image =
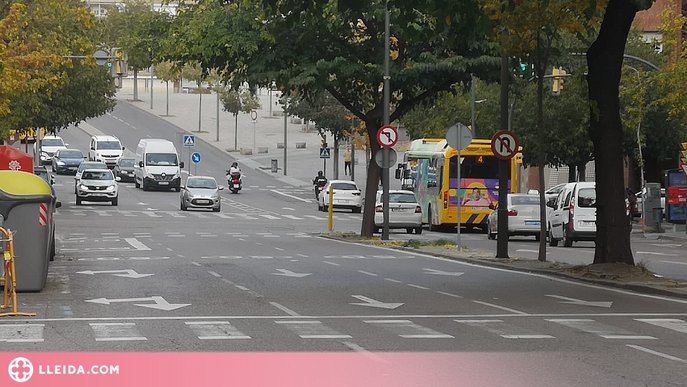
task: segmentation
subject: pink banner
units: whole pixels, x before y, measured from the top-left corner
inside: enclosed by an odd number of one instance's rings
[[[579,386],[584,373],[570,366],[571,374],[568,378],[548,360],[546,354],[501,353],[497,354],[477,353],[374,353],[368,352],[346,353],[28,353],[0,353],[0,363],[6,371],[0,371],[0,383],[4,386],[100,386],[244,386],[297,387],[318,386],[336,387],[367,386],[381,387],[428,386],[436,387],[451,386],[488,387],[503,386],[513,387],[526,386]]]

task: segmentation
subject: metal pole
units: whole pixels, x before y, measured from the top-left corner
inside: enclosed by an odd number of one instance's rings
[[[461,251],[461,202],[462,198],[461,193],[461,156],[460,154],[462,147],[461,131],[462,125],[456,130],[458,147],[456,159],[457,169],[457,187],[456,191],[457,203],[457,247],[458,251]],[[474,93],[473,95],[473,107],[474,105]],[[474,85],[474,76],[473,78],[473,87]],[[473,116],[473,123],[474,121],[474,114]],[[450,171],[450,164],[449,169]],[[449,186],[450,189],[450,183]]]
[[[498,218],[497,222],[498,228],[497,249],[496,258],[508,258],[508,213],[507,209],[508,179],[508,170],[510,163],[506,160],[499,160],[499,179]],[[508,127],[509,106],[508,102],[509,62],[508,56],[504,52],[501,59],[501,80],[500,103],[500,126],[503,129]],[[505,29],[502,33],[505,40]]]
[[[167,81],[166,84],[166,116],[169,116],[169,81]]]
[[[388,4],[388,0],[385,3],[385,40],[384,63],[384,125],[389,125],[390,121],[390,72],[389,68],[390,64],[390,17]],[[383,221],[382,240],[389,240],[389,168],[382,168],[383,200]],[[382,149],[383,155],[383,165],[388,165],[389,157],[389,148]]]
[[[150,71],[150,108],[152,111],[153,107],[153,80],[154,70],[154,66],[151,62]],[[154,12],[154,0],[151,0],[151,11]]]
[[[471,76],[471,129],[473,134],[473,138],[474,138],[476,134],[475,113],[475,102],[476,96],[475,98],[476,90],[475,92],[476,86],[476,79],[473,73]],[[459,137],[460,139],[460,135],[459,133]],[[459,152],[460,154],[460,149]]]
[[[200,134],[201,130],[201,126],[202,108],[202,95],[203,95],[200,89],[201,89],[200,82],[198,83],[199,97],[199,106],[198,125],[198,131]]]
[[[270,99],[269,108],[269,117],[272,117],[272,88],[270,85],[270,89],[268,91]]]
[[[284,157],[283,168],[283,172],[286,177],[287,174],[287,121],[287,100],[285,96],[284,105]],[[271,96],[271,91],[270,94]]]
[[[220,140],[220,131],[219,133],[220,127],[220,94],[219,90],[220,84],[220,77],[218,72],[217,76],[216,93],[216,141],[219,142]]]
[[[351,175],[351,181],[354,181],[355,179],[355,142],[353,141],[355,138],[355,134],[353,134],[353,138],[351,142],[351,165],[350,169]]]
[[[257,154],[256,141],[256,123],[254,120],[253,124],[254,128],[253,135],[254,133],[253,140],[253,154],[255,155]]]

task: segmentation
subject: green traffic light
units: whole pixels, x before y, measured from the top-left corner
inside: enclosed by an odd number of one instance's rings
[[[528,65],[524,64],[519,65],[521,66],[521,71],[524,71],[522,72],[526,71],[527,67],[527,66]]]
[[[112,63],[110,62],[107,63],[108,68],[111,68],[112,67]]]

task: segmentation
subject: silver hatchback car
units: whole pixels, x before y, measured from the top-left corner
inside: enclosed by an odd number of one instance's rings
[[[213,177],[203,176],[190,176],[187,180],[185,185],[181,187],[181,191],[180,198],[181,202],[180,207],[183,212],[191,208],[200,208],[207,209],[211,208],[215,212],[220,212],[221,208],[221,199],[219,191],[224,189],[218,185],[216,181]]]

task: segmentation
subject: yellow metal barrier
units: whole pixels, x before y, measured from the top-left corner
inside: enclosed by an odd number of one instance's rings
[[[328,227],[329,231],[332,231],[333,227],[332,221],[333,217],[333,185],[330,185],[329,194],[328,217]]]
[[[0,313],[0,317],[9,316],[36,316],[36,313],[22,313],[17,311],[16,278],[14,255],[13,234],[11,231],[0,227],[0,232],[3,238],[0,242],[4,244],[3,254],[4,276],[0,279],[0,283],[4,283],[3,290],[3,303],[0,307],[2,310],[10,308],[8,304],[8,292],[11,299],[12,312]]]

